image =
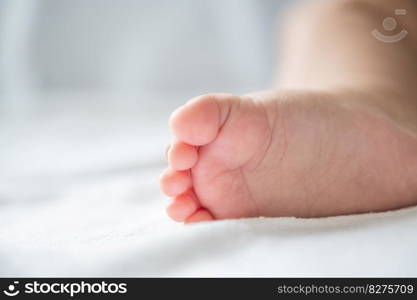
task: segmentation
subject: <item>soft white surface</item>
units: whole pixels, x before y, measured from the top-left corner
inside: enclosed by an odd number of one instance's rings
[[[170,222],[163,213],[164,202],[156,186],[157,169],[153,169],[91,182],[82,187],[70,190],[52,201],[5,206],[0,213],[0,276],[7,276],[417,276],[417,234],[417,208],[381,214],[311,220],[301,220],[288,218],[224,221],[186,226]]]
[[[135,98],[118,103],[100,96],[99,107],[93,97],[79,95],[71,101],[46,101],[63,97],[47,96],[43,106],[29,113],[18,123],[3,118],[0,133],[5,141],[0,149],[0,255],[0,276],[417,276],[417,208],[387,213],[309,220],[288,218],[223,221],[186,226],[172,222],[165,216],[164,209],[167,202],[158,190],[157,177],[163,167],[162,150],[168,138],[166,120],[169,112],[182,97],[165,107],[145,105]],[[166,96],[147,95],[148,100]]]

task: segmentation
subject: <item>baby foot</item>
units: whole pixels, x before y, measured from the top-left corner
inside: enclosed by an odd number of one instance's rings
[[[172,114],[170,125],[176,139],[167,154],[169,166],[160,177],[161,190],[173,200],[167,209],[168,215],[176,221],[193,222],[221,219],[265,216],[274,217],[278,216],[317,217],[394,209],[415,204],[417,200],[417,139],[414,132],[401,126],[375,105],[364,104],[368,96],[347,92],[308,92],[268,91],[241,97],[226,94],[204,95],[192,100]]]

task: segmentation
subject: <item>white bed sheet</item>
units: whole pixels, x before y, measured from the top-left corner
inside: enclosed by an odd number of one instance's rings
[[[417,276],[417,207],[392,212],[318,219],[268,218],[211,222],[187,226],[172,222],[165,216],[164,208],[168,201],[159,193],[157,177],[163,166],[160,149],[168,138],[165,119],[171,107],[155,110],[138,108],[118,112],[112,109],[84,115],[76,110],[65,110],[72,115],[70,119],[54,114],[54,119],[39,123],[42,118],[34,118],[32,125],[6,130],[10,141],[1,150],[3,170],[0,186],[0,276],[243,276]],[[101,130],[95,135],[91,135],[92,127],[100,125]]]

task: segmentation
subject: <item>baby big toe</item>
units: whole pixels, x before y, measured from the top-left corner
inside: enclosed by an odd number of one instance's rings
[[[215,139],[220,125],[220,114],[218,105],[212,96],[201,96],[176,110],[172,115],[170,121],[170,125],[173,132],[178,139],[190,145],[204,145],[209,143]]]

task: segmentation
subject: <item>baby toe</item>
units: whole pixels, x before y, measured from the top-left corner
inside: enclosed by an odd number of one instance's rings
[[[170,166],[173,170],[186,170],[192,168],[196,163],[198,159],[197,147],[193,146],[180,142],[175,142],[170,148],[167,155]]]
[[[215,139],[220,125],[220,115],[219,108],[215,100],[209,96],[201,96],[188,104],[177,109],[171,116],[170,123],[171,128],[175,136],[180,140],[192,145],[204,145],[209,143]]]
[[[193,214],[188,218],[185,221],[186,225],[188,223],[192,223],[201,222],[210,221],[214,220],[214,218],[210,212],[208,210],[201,208]]]
[[[167,208],[167,213],[169,217],[178,222],[182,222],[188,218],[199,209],[199,204],[194,194],[192,193],[185,193],[175,198],[172,202]]]
[[[192,187],[192,181],[191,176],[189,171],[176,171],[170,168],[168,168],[161,174],[160,179],[160,186],[163,193],[170,197],[174,197],[183,193]]]

